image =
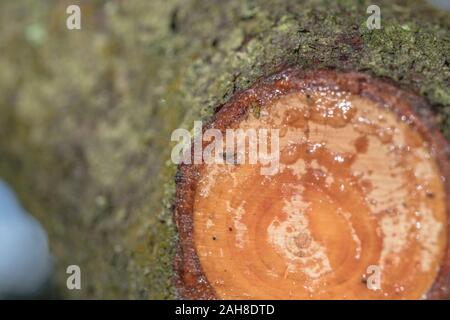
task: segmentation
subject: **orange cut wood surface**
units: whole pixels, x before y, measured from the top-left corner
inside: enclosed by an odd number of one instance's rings
[[[371,99],[346,91],[325,86],[289,93],[272,100],[255,113],[251,112],[233,128],[245,130],[251,128],[279,129],[280,156],[277,174],[261,175],[262,164],[206,164],[201,166],[193,204],[193,243],[203,274],[219,299],[416,299],[424,297],[436,278],[447,247],[447,218],[446,195],[441,172],[429,143],[405,118]],[[369,266],[375,266],[380,272],[380,288],[376,290],[368,288]]]

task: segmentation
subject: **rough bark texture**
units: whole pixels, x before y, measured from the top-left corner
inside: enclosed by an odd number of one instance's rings
[[[176,238],[172,217],[175,167],[168,162],[171,150],[170,133],[177,127],[191,128],[194,120],[207,118],[235,92],[248,87],[258,78],[276,71],[281,64],[291,64],[306,68],[333,68],[359,71],[396,81],[400,86],[417,91],[433,105],[444,135],[450,139],[450,93],[449,34],[450,16],[433,10],[420,1],[380,1],[382,30],[367,30],[367,7],[372,1],[220,0],[90,1],[79,2],[82,10],[82,31],[70,31],[65,28],[66,7],[78,1],[29,1],[5,1],[0,4],[0,176],[13,185],[27,209],[38,217],[49,232],[51,248],[57,259],[55,276],[59,296],[79,298],[173,298],[177,296],[172,284],[172,264]],[[65,291],[65,267],[76,263],[83,269],[83,291]]]

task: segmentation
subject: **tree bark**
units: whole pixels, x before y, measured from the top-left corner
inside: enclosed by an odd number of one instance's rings
[[[30,1],[1,3],[0,110],[0,176],[14,186],[26,208],[38,218],[49,233],[51,248],[57,259],[55,278],[57,294],[63,297],[88,298],[175,298],[179,295],[173,284],[173,262],[177,240],[177,232],[172,219],[174,201],[176,166],[170,163],[170,132],[179,127],[191,129],[194,120],[211,118],[217,108],[238,91],[248,88],[259,78],[273,73],[283,65],[292,65],[302,69],[323,68],[362,72],[377,78],[389,78],[403,88],[417,92],[433,106],[440,129],[446,138],[450,138],[450,118],[449,15],[434,10],[421,1],[381,1],[381,29],[369,30],[366,25],[368,1],[328,1],[260,0],[199,1],[160,0],[154,1],[112,1],[80,2],[82,14],[82,30],[70,31],[65,28],[65,8],[74,2]],[[65,290],[65,268],[72,264],[80,265],[83,275],[81,292]]]

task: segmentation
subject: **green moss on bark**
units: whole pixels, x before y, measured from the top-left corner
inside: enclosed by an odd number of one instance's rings
[[[58,259],[56,274],[61,296],[111,298],[175,298],[176,294],[171,281],[176,232],[171,218],[175,167],[168,162],[171,150],[170,133],[177,127],[191,128],[194,120],[210,118],[216,107],[227,100],[234,92],[246,88],[259,77],[272,73],[282,64],[293,64],[305,68],[323,67],[361,71],[393,79],[405,88],[415,90],[428,99],[435,109],[444,134],[450,138],[449,14],[437,13],[420,1],[379,1],[382,15],[382,30],[368,30],[366,25],[368,1],[219,0],[109,1],[79,2],[82,9],[82,31],[68,31],[65,27],[65,8],[73,2],[30,1],[1,3],[0,60],[0,176],[6,178],[18,191],[26,207],[41,220],[49,232],[53,251]],[[79,264],[83,271],[83,290],[78,293],[64,290],[65,267],[69,264]]]

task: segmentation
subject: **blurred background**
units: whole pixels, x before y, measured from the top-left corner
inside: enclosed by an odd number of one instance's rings
[[[159,248],[148,244],[156,237],[171,239],[171,229],[160,222],[160,199],[164,191],[152,184],[164,164],[162,158],[170,136],[170,128],[180,121],[182,114],[176,110],[168,114],[164,91],[175,74],[166,66],[175,64],[173,48],[167,42],[176,43],[177,37],[170,34],[170,21],[175,1],[62,1],[6,0],[0,2],[0,185],[0,298],[51,298],[128,297],[128,291],[134,291],[134,297],[149,298],[148,285],[162,283],[161,274],[170,273],[171,257],[160,258]],[[82,274],[82,290],[68,290],[66,268],[71,265],[80,266]],[[74,4],[81,8],[81,30],[69,30],[66,25],[68,17],[67,8]],[[154,274],[149,267],[162,259],[168,269]],[[139,269],[134,280],[128,277],[134,268]],[[157,139],[158,134],[163,135],[168,139]],[[142,288],[132,287],[137,282]]]

